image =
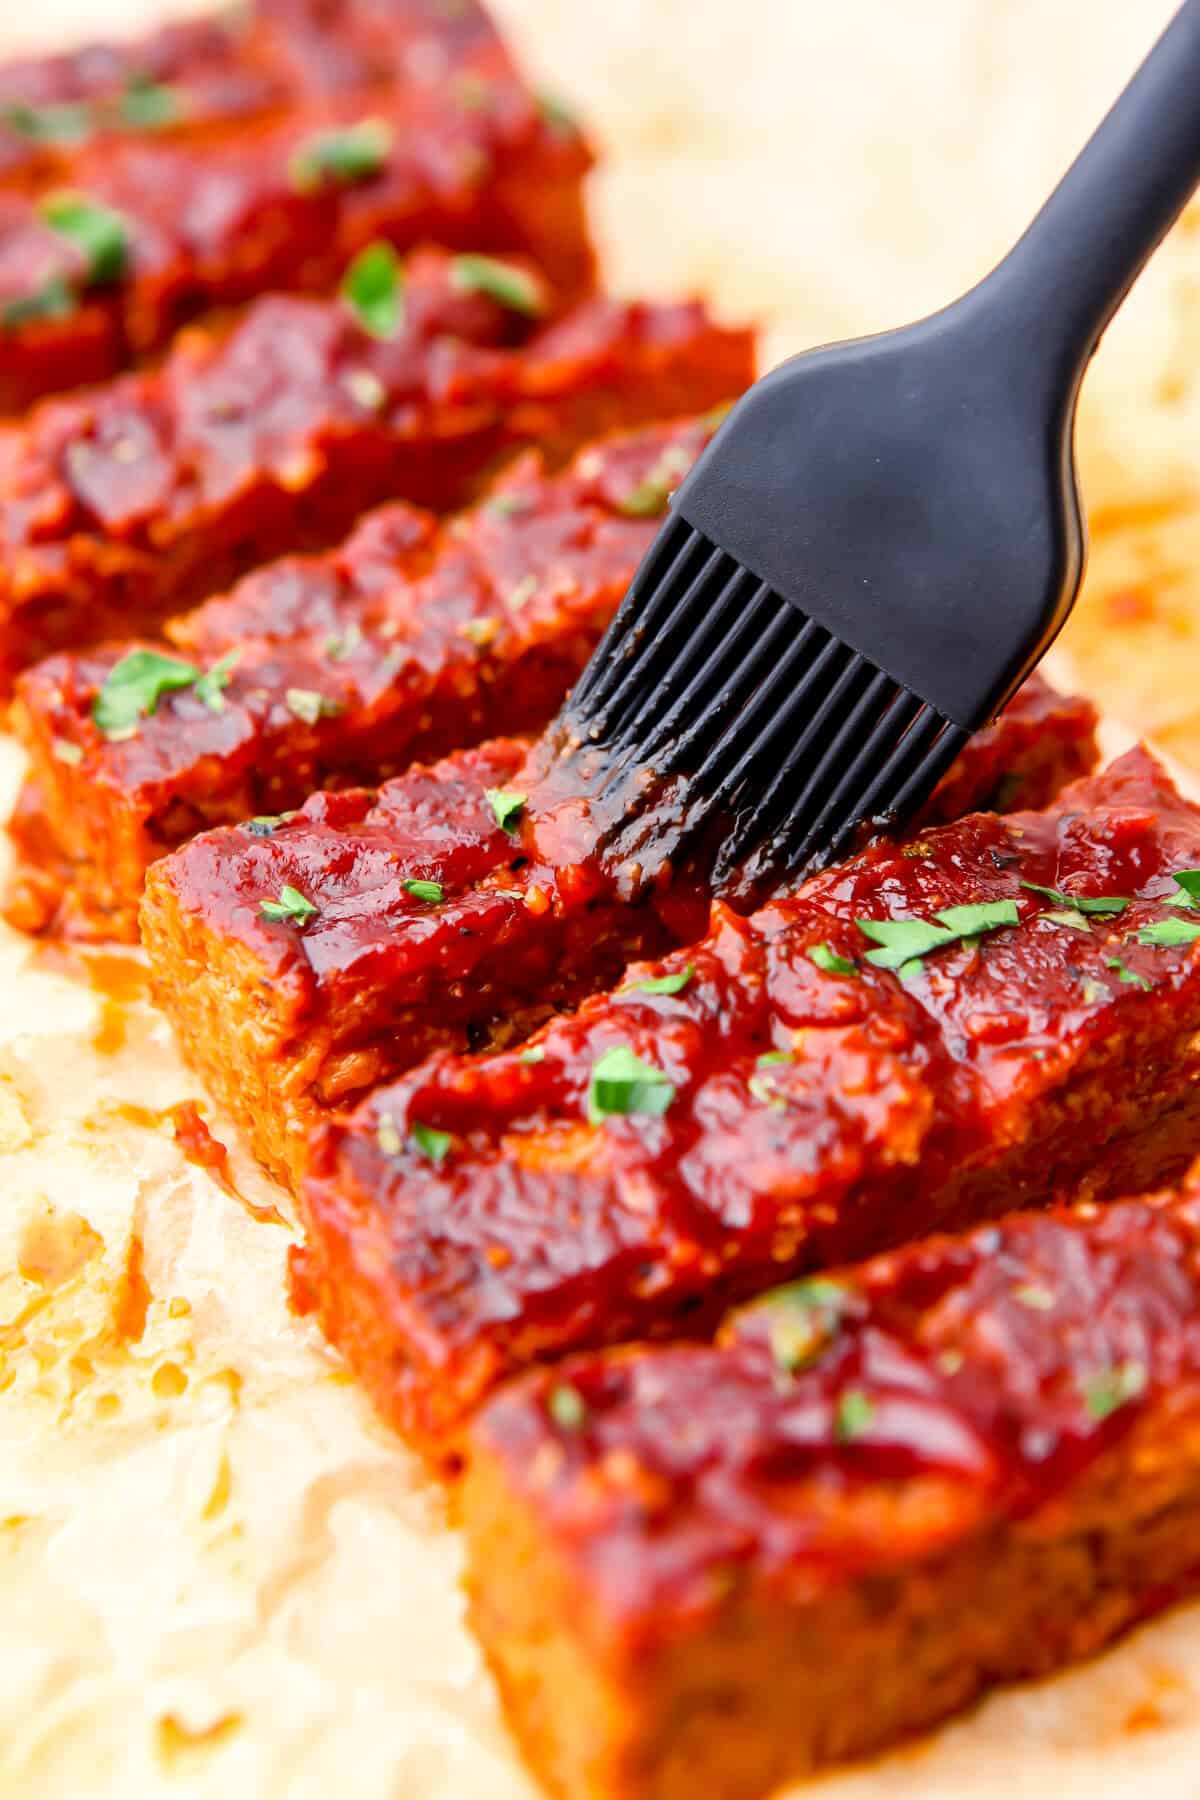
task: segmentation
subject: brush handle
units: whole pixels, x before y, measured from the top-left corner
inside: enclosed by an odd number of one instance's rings
[[[978,291],[1002,297],[1003,314],[1020,339],[1024,355],[1042,350],[1064,385],[1076,387],[1100,337],[1151,253],[1184,207],[1200,179],[1200,0],[1187,0],[1011,253]]]

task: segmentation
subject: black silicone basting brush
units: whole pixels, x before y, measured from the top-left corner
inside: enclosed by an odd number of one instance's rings
[[[1048,648],[1072,608],[1083,572],[1084,538],[1073,456],[1074,410],[1083,373],[1105,326],[1200,177],[1200,0],[1188,0],[1017,246],[987,278],[954,304],[913,326],[801,355],[765,377],[740,401],[682,487],[617,616],[561,713],[558,743],[590,749],[593,799],[609,798],[615,839],[671,783],[678,855],[701,837],[721,836],[713,879],[762,891],[829,858],[869,821],[903,819],[931,790],[968,735],[993,718]]]

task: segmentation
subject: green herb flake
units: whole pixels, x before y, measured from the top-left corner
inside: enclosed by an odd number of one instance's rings
[[[1120,982],[1124,984],[1137,986],[1145,991],[1149,991],[1151,987],[1150,981],[1144,976],[1128,967],[1117,957],[1106,958],[1105,966],[1116,971]]]
[[[364,641],[364,635],[360,625],[353,621],[343,633],[329,635],[324,641],[324,654],[330,661],[340,662],[345,660],[361,647]]]
[[[533,1046],[521,1052],[518,1061],[523,1066],[533,1066],[544,1062],[546,1054],[545,1048],[541,1046]]]
[[[1181,947],[1200,940],[1200,924],[1175,916],[1149,924],[1135,933],[1137,941],[1143,944],[1164,947]]]
[[[163,694],[193,686],[200,672],[189,662],[140,648],[128,653],[112,668],[92,703],[91,716],[100,731],[108,738],[131,732],[143,716],[152,716]]]
[[[486,789],[485,796],[492,810],[497,825],[509,835],[514,835],[520,822],[527,799],[525,794],[503,789]]]
[[[529,511],[530,501],[526,496],[513,493],[506,493],[493,496],[484,503],[484,511],[491,517],[500,519],[519,516]]]
[[[211,712],[220,713],[225,709],[224,690],[229,686],[233,671],[240,657],[240,651],[236,648],[224,655],[195,681],[195,695]]]
[[[82,254],[85,260],[88,285],[105,285],[119,280],[126,271],[130,247],[128,225],[120,213],[79,193],[60,192],[49,195],[41,201],[39,209],[42,220],[56,233],[71,242]]]
[[[260,903],[260,912],[263,917],[273,922],[291,922],[303,927],[318,913],[318,907],[294,886],[285,884],[281,889],[277,900],[266,900]]]
[[[380,1118],[377,1129],[377,1143],[383,1153],[390,1156],[397,1156],[402,1152],[403,1140],[394,1120],[389,1116],[385,1115]]]
[[[1073,908],[1057,910],[1049,910],[1037,915],[1043,920],[1053,925],[1090,934],[1092,929],[1090,922],[1084,914]]]
[[[374,414],[380,412],[386,403],[387,393],[383,383],[373,371],[364,367],[354,367],[345,371],[342,379],[344,387],[357,404],[366,412]],[[366,324],[360,313],[360,322]],[[390,331],[385,331],[382,335],[390,335]]]
[[[759,1068],[763,1068],[793,1063],[795,1058],[791,1052],[773,1050],[768,1052],[761,1053],[756,1059],[756,1063]]]
[[[1088,1383],[1084,1390],[1084,1400],[1090,1416],[1098,1422],[1104,1420],[1144,1392],[1147,1380],[1145,1365],[1136,1361],[1127,1361],[1099,1374]]]
[[[863,1436],[873,1425],[875,1414],[875,1408],[870,1396],[861,1390],[849,1389],[840,1396],[835,1411],[834,1425],[835,1437],[839,1443],[850,1443]]]
[[[1032,1310],[1045,1312],[1053,1309],[1055,1302],[1055,1296],[1046,1288],[1037,1284],[1025,1284],[1014,1289],[1013,1297],[1021,1305]]]
[[[247,820],[244,827],[252,836],[261,837],[271,836],[291,813],[277,815],[256,815]]]
[[[436,881],[420,879],[405,879],[402,884],[405,891],[415,898],[433,905],[440,905],[444,896],[444,890],[442,884]]]
[[[638,1114],[661,1116],[669,1107],[675,1095],[675,1087],[661,1070],[651,1064],[640,1061],[629,1046],[621,1044],[610,1047],[593,1066],[587,1099],[587,1117],[592,1126],[599,1125],[607,1116]]]
[[[294,190],[300,193],[310,193],[327,186],[355,184],[379,174],[392,149],[392,133],[384,119],[370,118],[341,130],[317,134],[298,147],[289,162],[289,177]]]
[[[411,1123],[409,1129],[409,1135],[419,1151],[435,1165],[440,1167],[453,1147],[454,1141],[453,1135],[419,1123]]]
[[[506,604],[511,611],[520,611],[536,594],[539,587],[539,580],[536,574],[530,573],[521,580],[506,596]]]
[[[1083,981],[1081,991],[1084,1002],[1089,1005],[1107,999],[1109,990],[1100,982],[1092,978],[1088,978]]]
[[[586,1403],[578,1389],[571,1383],[559,1382],[551,1389],[547,1397],[547,1411],[552,1421],[561,1431],[574,1432],[581,1430],[586,1425],[588,1414]]]
[[[454,257],[451,266],[451,282],[460,292],[484,294],[508,309],[529,317],[541,317],[546,310],[546,299],[541,285],[532,274],[516,266],[484,255],[467,254]]]
[[[53,737],[51,744],[52,753],[56,761],[70,767],[77,767],[82,764],[84,757],[84,749],[78,744],[60,737]]]
[[[551,94],[543,92],[537,95],[537,105],[539,114],[543,121],[554,130],[565,132],[574,132],[577,128],[574,115],[562,100]]]
[[[1002,900],[954,906],[937,912],[932,921],[914,920],[856,920],[859,929],[880,948],[867,953],[866,960],[878,967],[897,970],[903,978],[918,972],[924,955],[960,942],[968,941],[984,933],[1019,924],[1019,915],[1015,900]]]
[[[847,1291],[839,1284],[823,1278],[792,1283],[775,1291],[762,1302],[769,1316],[768,1337],[773,1360],[782,1373],[793,1375],[810,1366],[835,1336],[848,1301]]]
[[[11,300],[0,307],[0,330],[14,331],[32,323],[69,317],[78,309],[78,300],[64,279],[57,275],[50,278],[34,293]]]
[[[656,995],[674,995],[683,991],[692,980],[695,974],[695,965],[691,962],[681,971],[628,984],[617,991],[625,993],[638,991]]]
[[[1185,869],[1174,872],[1173,877],[1180,891],[1161,902],[1166,906],[1191,908],[1200,907],[1200,869]]]
[[[92,108],[86,103],[54,103],[41,107],[35,107],[19,101],[0,107],[0,123],[33,142],[59,144],[80,143],[90,136],[94,127]]]
[[[857,974],[857,966],[854,961],[836,952],[827,941],[809,947],[807,954],[810,960],[825,973],[853,976]]]
[[[403,326],[405,315],[405,277],[402,262],[393,247],[387,242],[379,241],[370,244],[351,262],[343,277],[341,293],[363,330],[373,337],[383,340],[394,338]],[[376,411],[383,402],[381,397],[371,405]],[[372,372],[354,370],[347,378],[349,384],[350,376]],[[366,403],[361,392],[355,395],[361,405]]]
[[[625,516],[636,518],[660,517],[666,512],[671,490],[663,483],[648,479],[636,486],[618,502],[617,510]]]
[[[123,124],[140,129],[159,129],[179,122],[183,111],[180,96],[174,89],[145,78],[132,80],[116,104],[117,117]]]
[[[1057,908],[1092,916],[1115,915],[1124,911],[1131,903],[1130,898],[1121,896],[1089,897],[1022,880],[1019,886],[1048,898]]]
[[[314,690],[290,688],[285,691],[285,702],[289,710],[304,723],[314,727],[323,717],[335,716],[342,710],[339,702]]]

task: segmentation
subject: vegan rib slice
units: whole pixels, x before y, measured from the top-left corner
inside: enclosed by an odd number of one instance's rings
[[[42,395],[101,380],[163,348],[179,326],[205,312],[241,305],[264,290],[319,292],[330,288],[356,253],[377,239],[404,251],[430,241],[463,250],[533,258],[562,303],[578,298],[594,284],[594,262],[583,212],[582,181],[591,157],[576,128],[546,114],[497,48],[490,73],[473,76],[473,87],[453,78],[368,97],[337,96],[287,115],[251,121],[202,142],[160,140],[146,134],[80,149],[64,184],[28,190],[0,185],[0,412],[16,413]]]
[[[686,1800],[701,1769],[713,1800],[753,1800],[820,1765],[880,1749],[953,1713],[996,1683],[1045,1675],[1083,1657],[1200,1584],[1200,1191],[1193,1178],[1182,1190],[1110,1205],[1013,1216],[961,1236],[935,1237],[816,1280],[783,1287],[727,1322],[714,1346],[645,1347],[581,1356],[522,1380],[487,1406],[472,1431],[462,1510],[468,1536],[471,1612],[524,1750],[551,1790],[581,1800]],[[1130,1017],[1127,1056],[1140,1042]]]
[[[493,22],[473,0],[451,5],[433,0],[260,0],[237,17],[229,12],[168,21],[139,38],[97,42],[64,51],[9,60],[0,65],[0,183],[26,185],[71,179],[79,152],[100,140],[143,136],[205,138],[264,115],[282,113],[331,96],[379,93],[439,81],[451,75],[473,84],[503,49]]]
[[[427,251],[414,255],[394,283],[395,328],[379,336],[352,301],[270,296],[255,303],[228,335],[197,328],[181,337],[164,363],[74,397],[45,402],[21,424],[0,431],[0,690],[31,662],[50,651],[144,631],[272,557],[335,543],[365,507],[392,496],[446,509],[471,499],[501,454],[536,441],[553,467],[607,429],[693,411],[730,396],[752,373],[749,334],[715,327],[700,306],[588,300],[544,324],[513,303],[540,294],[533,276],[518,266]]]
[[[626,961],[704,937],[710,901],[702,877],[692,870],[630,905],[587,854],[593,832],[586,811],[560,795],[544,814],[532,790],[524,806],[526,769],[538,758],[524,744],[502,739],[370,789],[315,796],[293,817],[203,833],[150,870],[142,921],[160,1001],[174,1022],[185,1051],[273,1169],[295,1179],[318,1116],[439,1048],[474,1048],[519,1037],[556,1009],[619,979]],[[1003,769],[1018,783],[1027,768],[1036,799],[1090,764],[1094,750],[1092,710],[1036,684],[968,748],[945,793],[956,804],[987,800]],[[287,888],[301,895],[313,912],[282,919],[264,914]],[[438,896],[410,886],[435,882]]]
[[[308,1236],[299,1257],[299,1290],[392,1422],[432,1457],[452,1457],[463,1422],[500,1381],[537,1361],[637,1337],[707,1331],[724,1307],[780,1281],[942,1229],[962,1228],[1015,1207],[1139,1190],[1176,1173],[1194,1148],[1200,1104],[1200,960],[1176,875],[1200,867],[1200,815],[1144,750],[1070,786],[1047,812],[969,816],[900,845],[881,843],[746,919],[716,904],[708,934],[546,1026],[524,1046],[478,1056],[435,1055],[317,1130],[301,1195]],[[272,928],[306,947],[309,968],[354,967],[338,910]],[[256,1047],[250,1026],[225,1034],[229,1064],[241,1072]]]

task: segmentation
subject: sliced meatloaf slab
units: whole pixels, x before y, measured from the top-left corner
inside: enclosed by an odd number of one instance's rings
[[[970,816],[900,845],[880,844],[746,919],[717,904],[708,935],[548,1025],[523,1047],[475,1057],[435,1056],[318,1131],[301,1195],[308,1237],[299,1259],[299,1290],[393,1423],[430,1454],[452,1455],[461,1425],[501,1379],[543,1358],[639,1337],[709,1331],[724,1307],[778,1282],[943,1229],[966,1227],[1017,1206],[1133,1191],[1175,1174],[1193,1151],[1200,1122],[1200,955],[1179,875],[1200,886],[1200,816],[1144,750],[1069,788],[1049,812]],[[336,917],[283,927],[318,965],[345,946]],[[228,1064],[245,1069],[253,1055],[240,1027],[224,1034]]]
[[[1200,1206],[1195,1186],[1149,1199],[1004,1219],[963,1236],[938,1237],[818,1279],[783,1287],[727,1323],[715,1346],[640,1348],[582,1356],[524,1379],[490,1403],[474,1426],[462,1505],[470,1549],[471,1612],[526,1755],[552,1791],[579,1800],[689,1800],[700,1772],[710,1800],[753,1800],[819,1765],[879,1749],[950,1714],[998,1682],[1041,1676],[1094,1652],[1127,1627],[1200,1586]]]

